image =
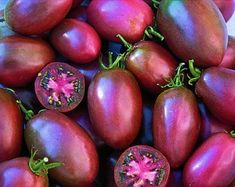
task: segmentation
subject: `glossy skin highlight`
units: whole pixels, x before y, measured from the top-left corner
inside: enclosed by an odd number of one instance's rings
[[[46,176],[39,176],[34,174],[29,167],[28,162],[29,164],[29,158],[25,157],[19,157],[14,159],[4,162],[0,164],[0,186],[3,187],[15,186],[34,187],[49,187],[48,177]]]
[[[229,68],[216,67],[212,67],[205,70],[204,70],[200,78],[197,82],[195,87],[195,91],[198,96],[200,97],[207,107],[211,114],[224,123],[226,123],[230,124],[234,126],[235,124],[235,110],[233,110],[235,106],[235,70],[227,69]]]
[[[115,68],[117,69],[104,70],[97,74],[92,81],[88,89],[88,109],[90,118],[95,131],[104,141],[107,144],[112,147],[117,149],[124,148],[131,144],[138,134],[141,125],[142,111],[142,102],[141,93],[138,84],[133,75],[126,70]]]
[[[9,26],[15,31],[22,34],[27,35],[39,35],[49,30],[59,23],[66,15],[69,11],[72,5],[73,0],[36,0],[38,1],[32,0],[9,0],[5,9],[4,17]]]
[[[88,63],[93,61],[99,56],[101,48],[101,41],[97,33],[90,25],[85,22],[76,20],[77,19],[64,19],[61,23],[54,28],[50,35],[50,40],[52,44],[60,53],[73,62],[83,64]]]
[[[199,135],[200,127],[200,116],[195,96],[193,94],[189,89],[182,87],[176,88],[171,88],[163,92],[158,96],[154,106],[153,115],[153,131],[154,147],[160,151],[165,155],[169,162],[172,168],[177,168],[183,164],[190,155],[196,143],[197,139]]]
[[[2,162],[16,157],[20,155],[21,148],[22,146],[23,126],[21,112],[19,107],[17,103],[16,104],[16,99],[5,90],[1,88],[0,91],[0,111],[1,115],[0,128],[0,162]]]
[[[162,90],[160,86],[158,85],[162,85],[166,84],[166,80],[170,80],[174,74],[175,72],[176,65],[177,63],[172,55],[166,50],[162,47],[156,43],[151,41],[141,41],[134,45],[134,49],[133,50],[129,55],[126,60],[126,66],[129,71],[133,73],[142,87],[146,90],[155,95],[161,92]]]
[[[162,33],[168,46],[173,53],[180,58],[186,61],[193,59],[195,60],[195,64],[202,67],[216,66],[220,63],[224,55],[227,45],[228,37],[226,25],[221,13],[214,3],[210,0],[181,0],[183,1],[175,0],[165,0],[160,2],[159,8],[157,12],[157,23],[160,33]]]
[[[51,62],[55,60],[55,55],[53,49],[49,45],[49,44],[44,41],[39,39],[35,39],[21,36],[9,36],[0,40],[0,72],[1,70],[0,79],[0,83],[10,87],[21,87],[25,86],[33,81],[36,77],[39,71],[46,65]]]
[[[90,24],[94,26],[97,31],[103,38],[107,40],[120,42],[118,38],[116,38],[116,34],[120,34],[129,42],[137,42],[143,37],[144,31],[148,26],[152,25],[154,16],[153,12],[149,6],[142,0],[114,0],[110,1],[104,0],[92,0],[88,7],[88,20]]]
[[[55,180],[61,185],[66,186],[80,186],[87,185],[93,182],[98,172],[98,156],[95,145],[88,134],[80,127],[74,122],[66,116],[58,112],[47,110],[48,111],[41,112],[32,118],[27,124],[25,131],[25,140],[29,150],[33,147],[38,151],[37,156],[41,158],[47,156],[51,162],[60,162],[65,164],[63,166],[53,169],[49,171],[51,177]]]
[[[200,186],[213,187],[224,187],[228,186],[234,180],[235,172],[235,138],[231,137],[231,135],[227,133],[221,132],[223,133],[218,133],[213,135],[200,146],[193,154],[187,162],[184,168],[183,173],[183,182],[185,187],[196,187]]]

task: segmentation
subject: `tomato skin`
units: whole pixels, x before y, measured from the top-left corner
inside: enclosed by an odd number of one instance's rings
[[[58,1],[50,0],[9,0],[5,9],[4,16],[6,21],[11,28],[15,31],[22,34],[27,35],[38,35],[48,31],[60,22],[66,15],[69,11],[72,5],[73,0],[56,0]]]
[[[204,186],[209,187],[224,187],[228,186],[234,180],[235,172],[234,167],[235,169],[235,139],[230,136],[230,134],[222,132],[223,133],[217,133],[213,135],[208,139],[195,151],[187,162],[184,168],[183,173],[183,178],[184,186],[187,187],[189,186],[192,187]]]
[[[226,24],[219,10],[214,3],[210,0],[197,0],[199,1],[191,0],[166,0],[161,2],[159,8],[157,12],[157,23],[159,31],[162,33],[168,46],[175,55],[182,59],[186,61],[193,59],[195,60],[195,64],[202,67],[216,66],[220,63],[223,57],[227,46],[228,36],[227,31]]]
[[[223,59],[219,65],[219,66],[232,69],[235,69],[235,37],[233,36],[229,36],[228,39],[228,45],[224,55]]]
[[[201,103],[203,102],[199,103],[199,108],[201,116],[201,125],[200,132],[199,141],[202,142],[209,138],[212,134],[219,132],[223,132],[225,131],[229,132],[233,130],[234,127],[229,124],[225,123],[222,122],[217,119],[212,115],[211,114],[203,103]]]
[[[56,49],[62,54],[69,59],[76,63],[80,63],[82,64],[91,62],[95,60],[99,55],[101,48],[101,41],[98,35],[94,29],[88,24],[86,22],[75,20],[77,19],[64,19],[62,22],[53,29],[50,35],[50,38],[51,42]]]
[[[200,97],[207,107],[211,114],[224,123],[226,123],[230,124],[234,126],[235,124],[235,112],[233,109],[235,106],[235,70],[219,67],[211,67],[204,70],[200,78],[197,82],[195,87],[195,91],[198,96]]]
[[[235,1],[233,0],[228,0],[224,1],[218,0],[213,0],[214,2],[220,10],[226,22],[230,19],[234,12],[235,8]]]
[[[48,110],[38,114],[31,119],[27,124],[25,131],[25,139],[27,146],[29,150],[33,147],[38,151],[37,156],[41,158],[45,156],[48,157],[51,162],[61,162],[65,165],[54,169],[49,171],[50,176],[57,181],[60,185],[67,186],[78,186],[87,185],[93,182],[98,172],[98,156],[95,145],[88,134],[80,127],[74,122],[66,116],[61,113],[54,111]]]
[[[109,70],[104,70],[98,73],[94,78],[90,84],[88,91],[88,109],[90,118],[95,131],[104,141],[107,144],[114,148],[123,148],[129,145],[135,139],[138,134],[141,125],[142,111],[142,102],[141,93],[137,82],[132,74],[126,70],[116,68]]]
[[[0,79],[0,83],[10,87],[20,87],[25,86],[34,80],[40,70],[47,64],[53,61],[55,57],[54,52],[50,46],[46,42],[42,40],[29,38],[21,36],[11,36],[0,39],[0,51],[5,51],[0,54],[0,72],[1,70]]]
[[[172,168],[177,168],[183,164],[190,155],[196,143],[197,139],[199,135],[200,127],[200,116],[195,96],[193,94],[189,89],[182,87],[176,88],[171,88],[161,93],[156,100],[154,107],[153,114],[153,131],[154,147],[160,151],[165,155],[169,162]]]
[[[2,116],[1,115],[0,128],[0,162],[8,160],[16,157],[19,156],[21,150],[22,144],[23,125],[22,120],[21,112],[16,102],[15,98],[6,91],[5,90],[1,88],[0,91],[0,112]]]
[[[142,87],[146,90],[155,95],[161,92],[162,90],[160,86],[158,85],[162,85],[166,84],[166,80],[170,80],[174,74],[175,73],[176,65],[177,64],[175,60],[171,54],[166,50],[162,47],[156,43],[151,41],[141,41],[134,45],[134,49],[127,58],[126,61],[126,66],[129,71],[133,73],[139,82]]]
[[[120,42],[118,38],[116,38],[116,34],[120,34],[129,42],[136,42],[140,40],[143,36],[145,28],[152,24],[154,15],[150,7],[142,0],[114,0],[110,1],[104,0],[92,0],[88,7],[88,20],[102,37],[107,40]]]
[[[25,157],[19,157],[14,159],[0,163],[0,186],[2,187],[15,186],[34,187],[49,187],[48,178],[47,176],[38,176],[33,173],[28,166],[29,158]]]

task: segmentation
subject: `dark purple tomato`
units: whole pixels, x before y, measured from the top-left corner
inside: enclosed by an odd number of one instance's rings
[[[39,176],[34,174],[31,170],[29,166],[29,158],[25,157],[19,157],[14,159],[0,163],[0,186],[3,187],[11,187],[16,186],[21,187],[49,187],[48,178],[47,176]]]
[[[153,116],[153,133],[154,147],[160,151],[165,155],[169,162],[172,168],[177,168],[183,164],[187,159],[190,155],[197,141],[199,135],[200,129],[200,116],[198,107],[196,99],[193,93],[188,89],[184,87],[179,87],[177,88],[171,88],[163,92],[158,96],[154,105]]]
[[[140,89],[137,82],[132,74],[126,70],[116,68],[109,70],[104,70],[98,73],[94,78],[90,84],[88,91],[88,109],[90,118],[95,131],[104,141],[105,143],[114,148],[122,148],[126,147],[131,144],[138,134],[141,126],[142,112],[142,99]]]
[[[76,7],[77,8],[71,10],[67,17],[67,18],[71,18],[81,21],[87,22],[87,7],[85,6],[80,6]]]
[[[235,8],[235,1],[233,0],[213,0],[214,2],[217,6],[221,12],[226,22],[230,19],[234,12]]]
[[[19,156],[21,150],[22,144],[23,125],[22,120],[21,112],[15,98],[5,90],[1,88],[0,89],[0,112],[1,116],[0,127],[0,162],[14,158],[18,156]]]
[[[183,172],[182,169],[172,170],[171,168],[171,170],[168,182],[167,187],[183,187],[183,183],[182,176]]]
[[[170,80],[174,74],[177,62],[174,58],[168,51],[158,44],[152,41],[141,41],[135,44],[133,49],[129,55],[126,59],[126,66],[129,71],[133,73],[140,84],[144,89],[156,95],[162,91],[161,87],[158,85],[162,85],[166,84],[166,80]]]
[[[214,66],[218,65],[221,61],[224,55],[227,44],[228,38],[226,25],[224,20],[219,10],[214,3],[210,0],[181,0],[183,1],[175,0],[162,0],[160,4],[159,8],[157,12],[157,23],[159,31],[162,33],[168,46],[176,56],[186,61],[193,59],[195,60],[195,64],[202,67]]]
[[[235,69],[235,37],[233,36],[229,36],[228,39],[228,44],[227,48],[225,52],[225,54],[222,61],[219,65],[219,66],[232,69]]]
[[[200,142],[202,142],[209,138],[212,134],[219,132],[231,131],[235,128],[229,124],[224,123],[220,121],[213,116],[211,114],[203,103],[201,103],[203,102],[199,103],[199,107],[201,116],[201,123],[200,134],[199,138]]]
[[[83,74],[81,74],[79,70],[73,67],[68,64],[59,62],[54,62],[49,64],[45,67],[39,72],[34,84],[35,90],[36,95],[39,101],[45,108],[62,112],[67,112],[72,110],[78,106],[82,100],[84,96],[85,92],[85,79]]]
[[[60,162],[65,165],[60,167],[53,169],[49,171],[50,176],[55,180],[62,186],[82,186],[87,185],[93,182],[98,172],[98,156],[95,145],[89,135],[80,127],[76,123],[66,116],[59,112],[50,110],[45,111],[41,112],[32,118],[28,123],[26,127],[24,136],[29,150],[33,147],[36,150],[38,150],[38,157],[48,157],[50,161],[55,162],[55,161]]]
[[[144,34],[144,30],[153,23],[154,14],[151,8],[142,0],[114,0],[110,1],[104,0],[92,0],[88,7],[88,20],[102,37],[107,40],[120,42],[118,38],[116,38],[116,34],[120,34],[129,42],[137,42],[142,38]]]
[[[80,64],[88,63],[93,61],[99,56],[101,48],[101,41],[98,35],[94,29],[88,24],[86,22],[75,20],[77,19],[64,19],[62,22],[53,29],[50,35],[50,38],[51,42],[56,49],[63,55],[70,60],[76,63],[82,63]]]
[[[1,70],[0,79],[0,83],[10,87],[20,87],[25,86],[33,81],[36,77],[39,71],[46,65],[51,62],[53,62],[55,57],[52,48],[45,41],[38,39],[34,39],[26,37],[20,36],[11,36],[0,39],[0,72]]]
[[[129,186],[140,187],[142,186],[147,187],[165,187],[168,181],[169,176],[170,172],[170,166],[167,160],[163,154],[159,151],[149,146],[142,145],[138,145],[129,148],[125,150],[119,158],[115,166],[114,173],[114,177],[117,187],[131,187]]]
[[[223,133],[217,133],[213,135],[208,139],[195,151],[187,162],[184,168],[183,173],[183,182],[185,187],[227,187],[233,182],[235,174],[235,138],[228,133],[221,132]]]
[[[72,5],[73,0],[56,0],[58,1],[50,0],[9,0],[5,9],[4,16],[6,21],[11,28],[15,31],[22,34],[29,35],[39,35],[49,30],[59,23],[66,15],[69,11]]]
[[[73,120],[87,132],[93,140],[96,145],[98,148],[104,146],[104,143],[99,136],[95,133],[91,123],[90,118],[88,112],[87,106],[84,104],[82,105],[80,105],[74,110],[69,113],[65,114],[68,116]]]
[[[195,91],[198,96],[200,97],[207,107],[211,114],[221,121],[221,122],[233,125],[235,125],[235,109],[234,111],[235,103],[235,70],[219,67],[211,67],[204,70],[200,78],[197,82],[195,87]]]

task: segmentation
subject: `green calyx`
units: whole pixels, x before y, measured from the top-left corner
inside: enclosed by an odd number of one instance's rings
[[[201,74],[202,73],[200,69],[196,67],[194,67],[194,60],[193,59],[191,60],[188,61],[189,68],[189,72],[190,70],[191,75],[188,75],[189,81],[188,79],[188,84],[191,85],[192,85],[200,78]]]
[[[20,100],[16,100],[16,102],[19,106],[21,110],[25,115],[25,117],[26,121],[30,120],[34,115],[34,112],[31,110],[27,110],[24,106]]]
[[[42,159],[34,160],[35,154],[36,156],[37,151],[31,151],[31,156],[29,160],[29,166],[32,172],[37,175],[40,176],[46,176],[48,174],[48,170],[54,168],[59,167],[65,165],[62,163],[58,162],[48,163],[49,159],[46,157],[45,157]]]
[[[151,39],[155,38],[155,37],[160,39],[162,42],[164,40],[164,36],[163,36],[158,32],[157,32],[155,28],[151,26],[148,26],[145,30],[144,32],[145,36],[146,36]]]
[[[168,83],[165,85],[161,86],[161,88],[175,88],[180,87],[184,85],[184,71],[187,69],[183,66],[185,66],[185,63],[180,63],[178,67],[176,69],[176,73],[174,77],[170,80],[166,80]]]
[[[152,4],[155,9],[157,9],[160,3],[159,0],[152,0]]]

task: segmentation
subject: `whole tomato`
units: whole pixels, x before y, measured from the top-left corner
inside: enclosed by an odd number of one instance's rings
[[[84,186],[90,184],[94,181],[98,171],[99,164],[97,151],[94,143],[88,134],[79,126],[73,121],[69,118],[61,113],[55,111],[49,110],[41,112],[35,116],[27,123],[25,131],[24,136],[27,146],[29,150],[33,148],[38,150],[38,157],[42,157],[46,156],[53,162],[60,162],[64,165],[49,171],[50,176],[61,185],[66,186]]]
[[[166,43],[172,52],[177,56],[182,59],[186,61],[194,58],[196,64],[203,67],[214,66],[218,65],[221,61],[224,55],[227,46],[228,36],[225,21],[222,16],[219,10],[214,3],[210,0],[180,0],[162,0],[160,3],[159,8],[157,12],[157,25],[160,32],[164,35]]]
[[[126,147],[132,143],[137,136],[141,125],[142,113],[142,101],[140,89],[137,82],[132,74],[126,70],[119,68],[116,68],[108,70],[104,70],[96,74],[89,86],[87,100],[88,98],[88,109],[90,118],[95,131],[104,141],[107,144],[114,148],[122,148]]]
[[[2,51],[0,54],[0,72],[1,70],[0,79],[0,83],[10,87],[22,87],[27,85],[33,81],[36,77],[39,72],[43,67],[49,63],[54,61],[55,55],[53,50],[48,43],[40,39],[31,38],[22,36],[8,36],[0,39],[0,51]]]

